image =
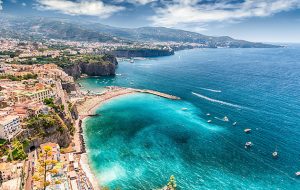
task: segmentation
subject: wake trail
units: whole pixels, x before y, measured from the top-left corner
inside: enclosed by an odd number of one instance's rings
[[[220,104],[225,105],[236,108],[240,109],[244,109],[253,110],[253,109],[243,106],[242,106],[235,104],[219,100],[215,99],[202,95],[198,93],[192,92],[192,94],[200,98],[207,100],[211,102],[219,103]]]
[[[221,90],[217,90],[208,88],[203,88],[201,87],[200,89],[212,92],[221,93],[222,91]]]

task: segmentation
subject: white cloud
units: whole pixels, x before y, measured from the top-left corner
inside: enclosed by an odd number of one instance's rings
[[[2,0],[0,0],[0,11],[3,10],[2,5],[3,1],[2,3]]]
[[[160,7],[155,10],[156,14],[150,18],[154,25],[159,26],[167,26],[171,27],[181,25],[201,23],[219,22],[226,21],[235,21],[251,17],[262,17],[269,16],[276,13],[289,10],[295,8],[300,7],[300,0],[245,0],[244,2],[232,4],[225,0],[217,1],[217,3],[201,3],[202,0],[175,0],[171,2],[166,2],[165,7]]]
[[[80,15],[97,16],[102,18],[106,18],[110,16],[115,13],[124,9],[124,7],[111,5],[106,4],[99,0],[80,0],[76,1],[66,0],[37,0],[38,4],[38,9],[41,10],[52,10],[61,12],[65,14],[74,15]]]
[[[118,3],[125,2],[126,2],[136,5],[144,5],[154,2],[158,1],[156,0],[113,0]]]
[[[24,6],[28,5],[24,2],[20,5]]]

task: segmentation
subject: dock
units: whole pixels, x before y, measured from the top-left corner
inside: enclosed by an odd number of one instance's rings
[[[161,97],[173,100],[180,100],[180,98],[176,96],[171,95],[164,93],[152,90],[135,89],[134,89],[134,91],[141,93],[146,93],[155,95]]]
[[[137,93],[144,93],[151,94],[161,97],[173,100],[179,100],[182,98],[172,95],[168,94],[153,90],[143,89],[128,88],[124,87],[114,86],[107,86],[106,88],[110,90],[108,91],[120,91],[124,90],[128,91],[132,93],[136,92]]]

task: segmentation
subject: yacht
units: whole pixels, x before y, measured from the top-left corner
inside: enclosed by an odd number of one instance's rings
[[[253,145],[252,142],[248,141],[250,142],[246,142],[245,145],[245,149],[249,148]]]

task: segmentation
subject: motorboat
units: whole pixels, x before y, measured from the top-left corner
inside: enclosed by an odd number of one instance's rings
[[[180,110],[184,111],[188,110],[188,108],[183,108]]]
[[[253,145],[252,142],[248,141],[250,142],[247,142],[245,143],[245,147],[246,149],[251,147]]]
[[[276,151],[275,150],[272,154],[273,158],[277,158],[278,156],[278,152]]]
[[[235,122],[231,125],[235,126],[237,123],[238,122]]]
[[[226,115],[223,119],[223,121],[228,122],[229,120],[227,116]]]
[[[248,134],[249,133],[251,132],[251,129],[248,128],[243,131]]]
[[[206,121],[209,123],[210,123],[213,121],[211,120]]]
[[[208,113],[205,115],[209,116],[212,114]]]

